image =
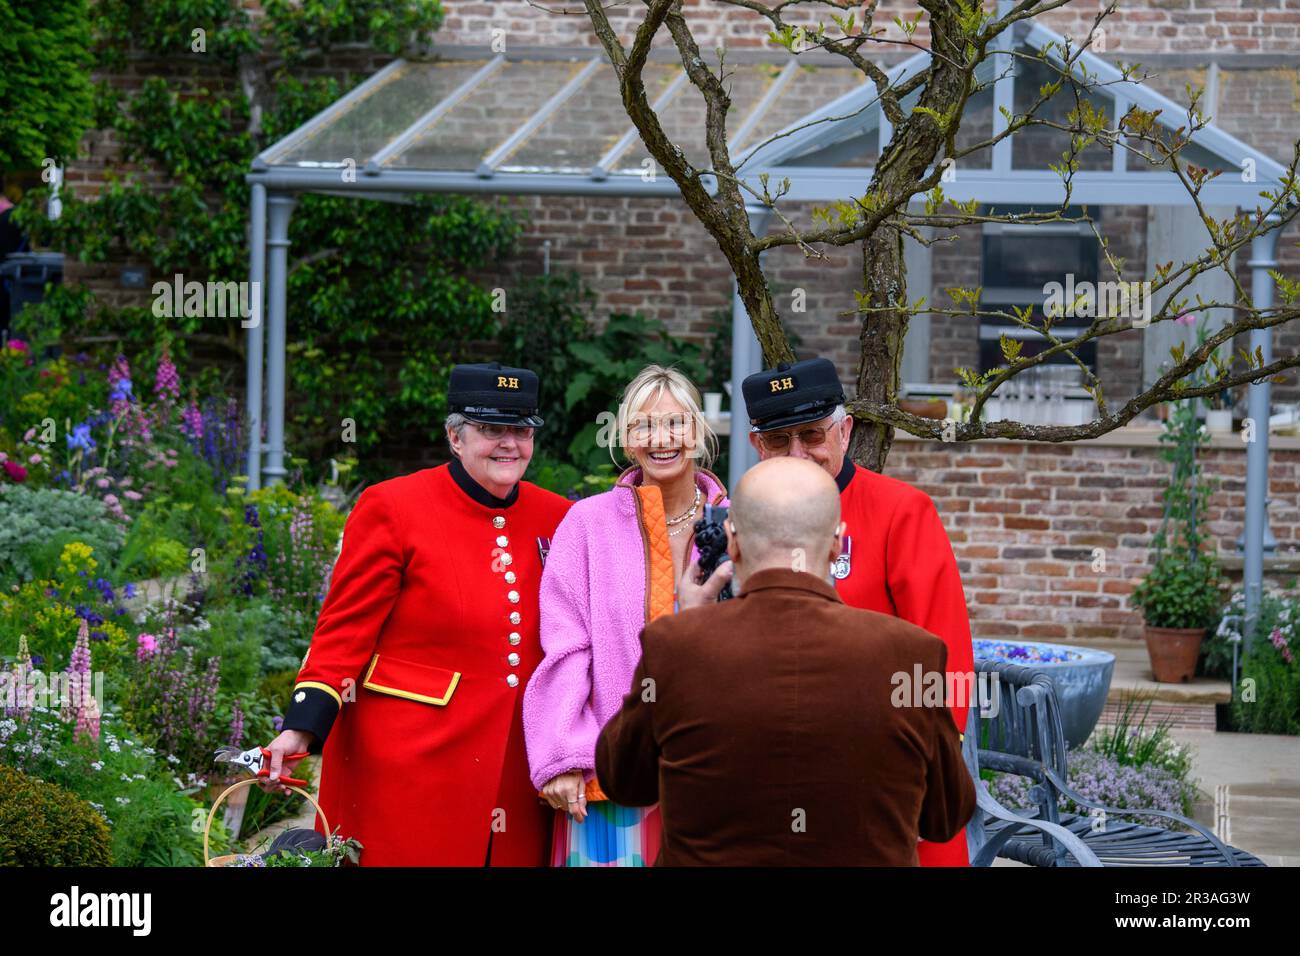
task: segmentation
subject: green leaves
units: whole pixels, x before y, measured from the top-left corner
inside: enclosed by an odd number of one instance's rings
[[[39,169],[48,158],[60,164],[75,156],[80,138],[94,121],[94,97],[90,76],[92,39],[86,0],[43,0],[38,4],[25,0],[0,0],[0,103],[6,104],[0,112],[0,170]]]
[[[406,52],[421,54],[429,52],[433,33],[443,24],[444,12],[440,0],[405,0],[399,3],[383,0],[267,0],[263,5],[266,15],[268,32],[276,53],[287,66],[297,66],[317,50],[329,50],[333,45],[365,40],[380,51],[394,55]]]
[[[1161,556],[1144,579],[1139,583],[1130,597],[1130,603],[1142,610],[1145,623],[1152,627],[1193,628],[1209,627],[1216,619],[1223,602],[1220,596],[1221,571],[1215,558],[1207,553],[1189,556],[1184,552],[1171,551]]]

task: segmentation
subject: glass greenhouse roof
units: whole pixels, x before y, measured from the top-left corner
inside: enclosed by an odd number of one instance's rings
[[[480,176],[498,172],[630,176],[640,178],[650,159],[624,109],[613,69],[603,55],[589,51],[551,51],[547,59],[506,55],[462,59],[468,51],[458,50],[458,58],[429,62],[396,61],[307,124],[260,154],[265,165],[307,168],[366,168],[472,172]],[[762,142],[816,107],[864,84],[861,73],[844,65],[803,63],[779,50],[784,59],[726,65],[731,78],[731,149],[735,151]],[[709,167],[704,131],[704,103],[677,62],[649,62],[644,73],[648,92],[667,133],[695,166]]]
[[[676,196],[676,187],[667,175],[654,175],[654,165],[623,107],[613,69],[600,50],[537,49],[501,54],[461,47],[443,49],[434,62],[395,61],[256,159],[250,180],[285,190],[388,192],[478,191],[482,192]],[[727,52],[726,68],[732,105],[728,120],[731,153],[741,175],[757,189],[759,172],[791,180],[790,200],[829,201],[860,192],[892,131],[879,105],[874,85],[839,57],[776,50]],[[1069,145],[1068,133],[1038,125],[962,158],[944,192],[955,200],[1057,202],[1065,195],[1059,176],[1049,168]],[[1154,204],[1187,202],[1184,188],[1169,171],[1149,166],[1123,149],[1092,144],[1080,153],[1072,202]],[[1057,75],[1046,64],[1000,54],[981,64],[976,77],[980,87],[970,100],[956,142],[964,149],[990,139],[1005,123],[999,106],[1021,114],[1038,98],[1040,86]],[[1280,164],[1211,125],[1197,133],[1184,159],[1226,173],[1203,188],[1202,200],[1255,206],[1260,190],[1275,184],[1286,172]],[[657,49],[645,69],[647,91],[669,137],[709,182],[703,97],[691,86],[672,49]],[[1089,97],[1111,126],[1132,105],[1161,112],[1158,121],[1170,127],[1188,126],[1185,108],[1137,81],[1124,80],[1116,68],[1089,52],[1079,62],[1104,86]],[[1020,23],[1003,44],[1058,59],[1061,37],[1034,23]],[[1037,114],[1062,123],[1074,100],[1067,86]],[[929,56],[923,52],[893,66],[890,81],[900,81],[926,68]],[[1254,162],[1254,180],[1239,175],[1247,159]],[[901,103],[908,111],[920,96],[916,91]]]

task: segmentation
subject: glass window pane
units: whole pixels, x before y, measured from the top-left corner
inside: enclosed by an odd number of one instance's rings
[[[1205,148],[1194,143],[1189,143],[1177,152],[1180,168],[1192,165],[1213,171],[1217,170],[1223,175],[1240,174],[1242,169],[1239,164]],[[1127,157],[1128,169],[1142,172],[1158,170],[1172,173],[1172,167],[1167,159],[1158,166],[1154,166],[1130,152]],[[1154,156],[1157,152],[1150,144],[1140,143],[1138,145],[1142,152]],[[1172,131],[1165,131],[1166,141],[1172,136]]]
[[[783,129],[862,84],[865,78],[858,70],[848,67],[808,66],[801,64],[798,70],[773,102],[768,107],[744,142],[734,144],[734,152],[762,143]]]
[[[389,160],[387,166],[431,170],[474,170],[483,159],[525,123],[586,64],[581,61],[537,61],[521,60],[505,64],[480,84],[421,134],[406,150]]]
[[[544,123],[498,167],[504,171],[548,171],[586,174],[609,151],[632,125],[621,99],[616,75],[609,63],[603,63],[593,75]],[[680,70],[669,64],[649,63],[642,74],[651,103]]]
[[[340,163],[350,158],[360,166],[485,65],[487,61],[448,60],[434,63],[404,63],[375,89],[319,130],[281,155],[268,158],[273,165],[289,165],[301,163]]]
[[[985,88],[977,91],[967,102],[955,140],[958,151],[989,141],[993,133],[994,92],[991,84]],[[992,165],[992,146],[986,146],[957,160],[957,169],[990,169]]]
[[[696,169],[706,170],[712,168],[705,137],[706,113],[703,95],[688,80],[660,115],[661,124],[669,140],[681,148],[687,159]],[[731,105],[727,118],[727,131],[738,129],[780,72],[780,66],[769,64],[728,64],[726,68]],[[621,173],[640,173],[650,155],[639,138],[616,163],[616,170]],[[717,73],[716,62],[709,65]]]
[[[1069,150],[1071,135],[1064,131],[1040,125],[1031,125],[1012,135],[1012,165],[1017,168],[1046,170],[1049,163],[1061,164],[1063,153]],[[1041,86],[1063,78],[1055,68],[1030,56],[1017,58],[1013,113],[1018,116],[1025,114],[1039,99]],[[1063,80],[1061,87],[1054,96],[1035,111],[1035,118],[1070,125],[1068,114],[1076,108],[1076,98],[1070,83]],[[1104,171],[1112,168],[1112,150],[1094,141],[1078,153],[1079,169],[1083,171]],[[1113,124],[1113,101],[1108,97],[1088,93],[1084,98],[1090,101],[1094,108],[1108,116],[1107,125]]]

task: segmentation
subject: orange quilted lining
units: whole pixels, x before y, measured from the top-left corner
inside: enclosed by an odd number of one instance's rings
[[[674,613],[675,591],[674,568],[662,498],[657,486],[634,486],[638,504],[637,510],[646,547],[647,582],[646,605],[646,623]],[[609,800],[594,777],[585,785],[585,794],[588,801]]]
[[[643,485],[634,488],[641,501],[640,514],[643,532],[647,547],[647,582],[646,623],[673,613],[674,605],[674,566],[661,494],[658,487]]]

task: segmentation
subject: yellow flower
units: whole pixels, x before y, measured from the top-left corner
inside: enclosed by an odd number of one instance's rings
[[[63,547],[60,558],[61,565],[65,573],[70,576],[75,575],[82,570],[86,571],[88,576],[97,568],[98,562],[92,557],[93,551],[92,547],[82,542],[71,542]]]

